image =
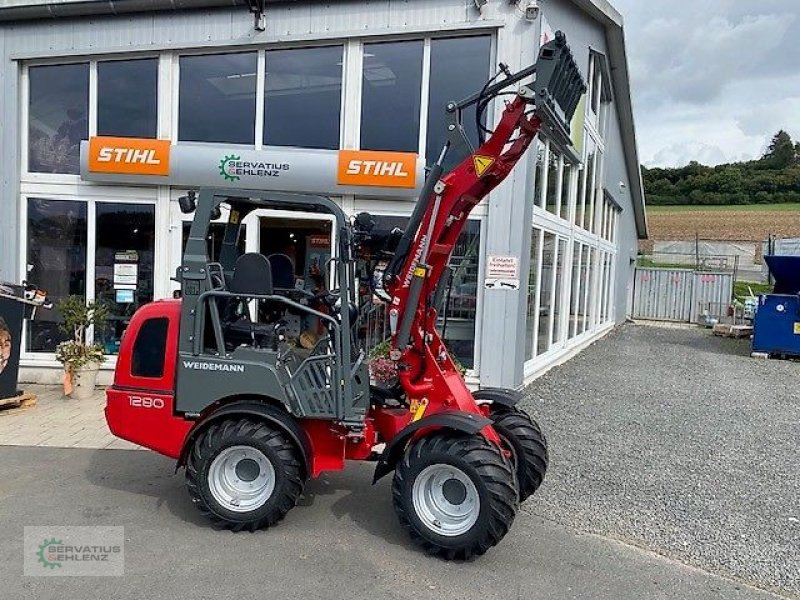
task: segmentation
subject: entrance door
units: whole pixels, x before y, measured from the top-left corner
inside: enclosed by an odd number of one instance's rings
[[[314,293],[330,287],[331,282],[326,280],[328,262],[333,254],[334,235],[333,218],[316,214],[290,211],[256,210],[243,221],[247,234],[246,251],[251,252],[258,252],[269,258],[272,266],[273,286],[277,289],[301,289]]]
[[[277,294],[289,290],[303,290],[313,294],[332,289],[333,282],[329,272],[329,264],[335,245],[335,235],[334,220],[332,216],[298,212],[260,209],[253,212],[244,219],[243,224],[246,229],[246,252],[260,252],[269,259],[272,272],[272,283]],[[299,339],[302,333],[308,334],[303,342],[310,344],[325,332],[317,319],[295,311],[288,311],[285,317],[287,337]],[[251,314],[258,320],[258,310],[251,310]]]

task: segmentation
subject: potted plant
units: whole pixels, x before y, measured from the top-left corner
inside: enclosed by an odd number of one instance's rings
[[[397,376],[397,363],[389,358],[390,350],[390,341],[387,340],[375,346],[370,353],[369,369],[371,380],[374,384],[385,386],[396,382]],[[450,354],[450,357],[457,369],[463,377],[466,373],[466,369],[454,354]]]
[[[73,295],[65,298],[57,303],[57,308],[64,320],[59,329],[72,338],[59,344],[56,349],[56,359],[64,365],[65,372],[64,385],[64,393],[79,399],[89,398],[93,394],[99,367],[105,360],[104,349],[101,344],[88,344],[89,327],[94,326],[95,330],[102,330],[105,326],[109,312],[107,305],[94,302],[86,303],[83,297]]]

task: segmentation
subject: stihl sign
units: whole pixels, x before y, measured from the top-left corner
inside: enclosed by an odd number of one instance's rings
[[[88,168],[90,172],[144,175],[159,175],[164,176],[169,175],[170,142],[166,140],[108,137],[94,137],[89,140]]]
[[[350,151],[344,150],[339,152],[337,183],[343,185],[389,187],[412,188],[416,186],[416,154],[411,153],[368,151]]]

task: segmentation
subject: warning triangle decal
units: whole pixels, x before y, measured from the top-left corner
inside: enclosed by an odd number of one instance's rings
[[[481,178],[484,174],[494,162],[494,159],[490,157],[478,155],[474,155],[473,160],[476,173]]]

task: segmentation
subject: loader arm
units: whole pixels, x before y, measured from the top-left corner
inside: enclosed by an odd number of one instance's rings
[[[384,274],[384,290],[390,301],[389,312],[392,358],[397,361],[400,381],[410,399],[429,399],[429,413],[454,409],[475,412],[474,403],[436,330],[437,310],[434,299],[451,254],[472,209],[507,177],[540,131],[545,131],[552,142],[578,162],[571,148],[569,123],[586,88],[563,34],[559,31],[553,40],[542,47],[536,64],[513,75],[503,64],[500,73],[486,84],[481,91],[460,102],[452,102],[447,106],[449,139],[429,173],[410,221]],[[501,94],[513,95],[513,99],[507,103],[498,124],[484,142],[480,117],[489,103]],[[464,132],[462,110],[476,104],[480,146],[473,150]],[[464,143],[472,152],[458,165],[445,174],[443,166],[449,150]],[[535,79],[515,92],[503,91],[532,75]]]

